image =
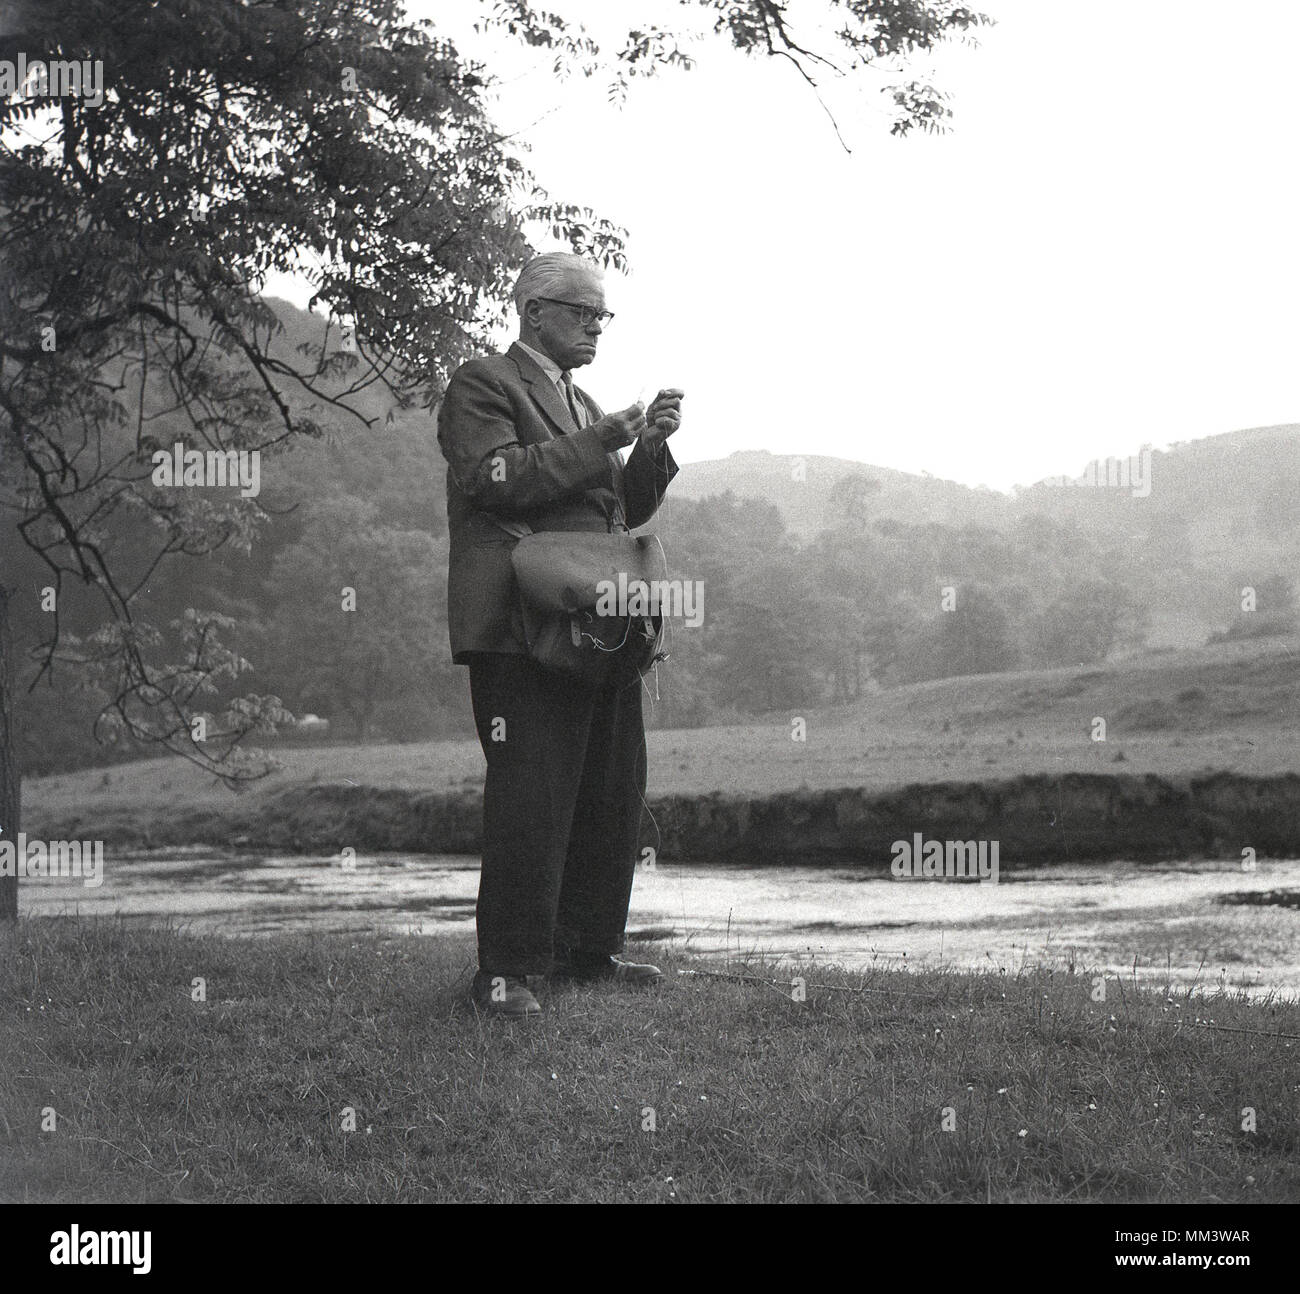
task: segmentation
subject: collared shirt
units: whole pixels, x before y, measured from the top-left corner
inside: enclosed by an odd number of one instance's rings
[[[564,381],[565,373],[552,358],[529,346],[520,339],[515,343],[528,354],[554,383],[562,399],[568,408],[568,395]],[[617,496],[611,493],[605,510],[612,529],[627,531],[622,506]],[[586,426],[590,418],[585,404],[574,390],[574,400],[580,409],[579,426]]]
[[[569,394],[564,380],[565,372],[551,357],[519,340],[515,343],[530,356],[553,382],[567,407],[569,402]],[[584,426],[587,420],[585,407],[575,391],[574,400],[580,410],[579,425]]]

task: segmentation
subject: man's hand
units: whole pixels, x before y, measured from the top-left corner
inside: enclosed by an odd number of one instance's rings
[[[645,411],[642,403],[638,402],[624,410],[606,415],[593,425],[598,432],[605,452],[612,452],[630,445],[645,431],[646,425]]]
[[[657,394],[645,414],[647,430],[641,435],[648,449],[655,451],[679,428],[681,421],[681,402],[685,392],[680,389],[663,389]]]

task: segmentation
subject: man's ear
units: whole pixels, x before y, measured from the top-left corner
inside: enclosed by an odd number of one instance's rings
[[[541,314],[541,303],[531,298],[525,304],[522,318],[524,323],[531,329],[535,331],[540,328]]]

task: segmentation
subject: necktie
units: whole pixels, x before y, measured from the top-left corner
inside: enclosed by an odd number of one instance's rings
[[[571,413],[577,426],[581,428],[586,425],[581,405],[577,398],[570,372],[564,371],[561,375],[567,402]]]

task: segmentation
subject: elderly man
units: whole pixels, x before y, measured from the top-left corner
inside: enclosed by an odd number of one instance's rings
[[[472,710],[487,764],[482,865],[477,911],[479,970],[471,992],[480,1008],[510,1016],[536,1014],[535,979],[545,975],[643,985],[660,979],[658,968],[621,960],[646,777],[646,754],[639,678],[589,686],[541,666],[528,655],[511,553],[518,521],[534,531],[626,532],[652,517],[677,469],[665,441],[679,426],[682,391],[662,390],[646,410],[639,403],[607,417],[572,380],[572,370],[592,362],[609,320],[600,268],[574,254],[550,253],[527,263],[514,292],[521,335],[505,354],[469,361],[454,374],[439,412],[438,436],[446,460],[450,541],[448,611],[453,660],[468,665]],[[625,464],[617,451],[634,444]]]

